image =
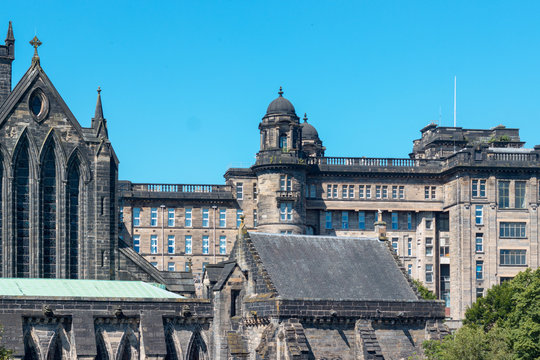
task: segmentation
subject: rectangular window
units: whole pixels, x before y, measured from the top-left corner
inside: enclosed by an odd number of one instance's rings
[[[392,197],[393,199],[397,199],[398,197],[398,187],[396,186],[392,186]]]
[[[386,199],[387,197],[388,199],[388,186],[384,185],[383,187],[382,185],[382,198]]]
[[[472,197],[485,197],[486,195],[486,180],[481,180],[475,179],[477,180],[472,180]]]
[[[219,243],[219,249],[220,255],[225,255],[226,253],[226,236],[220,236]]]
[[[399,186],[399,199],[403,199],[405,198],[404,193],[404,186]]]
[[[412,276],[412,264],[408,264],[407,268],[407,272],[409,276]]]
[[[426,219],[425,221],[425,225],[426,229],[432,229],[433,227],[433,220],[431,219]]]
[[[363,211],[359,211],[358,214],[358,226],[360,230],[364,230],[365,228],[365,212]]]
[[[483,206],[481,205],[476,205],[475,208],[475,224],[478,225],[482,225],[483,223]]]
[[[477,300],[478,298],[482,298],[484,295],[484,288],[476,288],[476,296]]]
[[[225,228],[226,226],[226,209],[220,209],[219,212],[219,227],[221,228]]]
[[[192,225],[192,208],[186,208],[185,211],[185,227],[191,227]]]
[[[237,200],[242,200],[243,198],[243,183],[240,183],[240,182],[236,184],[236,192]]]
[[[398,252],[398,238],[394,238],[396,237],[392,238],[391,243],[393,249],[397,254]]]
[[[203,208],[202,211],[202,226],[205,227],[209,227],[209,209],[207,208]]]
[[[281,175],[280,178],[280,190],[283,191],[292,191],[292,178],[288,176],[284,175]]]
[[[283,222],[292,221],[292,203],[290,202],[282,202],[280,205],[280,221]]]
[[[483,278],[483,261],[476,261],[476,279],[478,280],[482,280]]]
[[[326,225],[325,228],[328,229],[332,229],[332,213],[331,211],[327,211],[325,214],[326,221],[325,224]]]
[[[412,238],[408,238],[407,245],[407,256],[412,256]]]
[[[186,235],[185,238],[185,254],[192,254],[192,236],[190,235]]]
[[[133,238],[133,248],[135,252],[140,253],[140,235],[134,235]]]
[[[209,254],[209,237],[208,235],[204,235],[202,238],[202,253],[206,255],[207,254]]]
[[[253,226],[256,227],[258,226],[257,209],[254,209],[253,212]]]
[[[168,262],[168,271],[175,271],[175,263],[173,262]]]
[[[370,199],[371,197],[371,185],[366,185],[366,199]]]
[[[448,238],[441,238],[440,241],[439,252],[439,256],[442,257],[448,257],[450,256],[449,249],[450,251],[449,240]]]
[[[484,252],[483,243],[483,233],[476,233],[475,244],[475,249],[476,253],[482,253]]]
[[[376,197],[377,199],[381,199],[381,187],[380,185],[376,185]]]
[[[253,200],[257,200],[258,193],[257,189],[257,185],[255,182],[253,185]]]
[[[502,238],[526,238],[526,223],[522,222],[500,222],[500,231],[499,236]]]
[[[429,199],[430,195],[430,188],[429,186],[425,186],[425,199]]]
[[[521,208],[521,209],[525,208],[526,200],[526,182],[524,181],[516,181],[515,184],[515,208]]]
[[[157,226],[157,208],[151,208],[151,218],[150,225],[153,227]]]
[[[392,212],[391,219],[391,226],[392,230],[397,230],[398,228],[398,213],[396,212]]]
[[[349,220],[348,211],[342,211],[342,229],[348,229],[349,227]]]
[[[498,198],[499,208],[508,208],[510,207],[509,198],[509,191],[510,181],[502,181],[501,179],[498,183]]]
[[[408,212],[407,215],[407,228],[408,230],[412,230],[412,213]]]
[[[471,193],[472,197],[477,197],[479,196],[478,187],[479,180],[472,180]]]
[[[431,264],[426,264],[425,273],[425,278],[426,283],[432,283],[433,281],[433,265]]]
[[[337,185],[333,185],[332,196],[335,199],[339,198],[338,197],[338,185],[336,184]]]
[[[504,266],[507,265],[514,265],[525,266],[526,264],[526,250],[500,250],[500,265]]]
[[[348,197],[348,185],[342,185],[342,197],[343,199],[347,199]]]
[[[168,254],[174,254],[175,252],[175,236],[173,235],[168,235]]]
[[[191,267],[189,262],[185,262],[184,265],[185,272],[189,272],[191,271]]]
[[[433,186],[431,188],[431,198],[434,199],[436,198],[436,188],[437,187]]]
[[[429,237],[428,236],[425,240],[425,245],[426,243],[425,250],[425,255],[428,256],[433,256],[433,238]]]
[[[241,224],[242,219],[241,218],[243,214],[243,210],[237,209],[236,214],[236,227],[239,228]]]
[[[157,241],[157,235],[151,235],[151,254],[157,254],[157,250],[158,246]]]
[[[354,199],[354,185],[349,185],[349,197],[350,199]]]
[[[174,227],[175,225],[175,209],[173,208],[169,208],[168,211],[168,227]]]
[[[332,198],[332,185],[328,184],[327,187],[327,197],[328,199]]]
[[[137,227],[140,226],[140,208],[133,208],[133,226]]]
[[[316,193],[316,188],[315,184],[310,184],[309,189],[310,187],[310,197],[312,198],[316,198],[317,194]]]
[[[364,198],[364,185],[359,185],[359,189],[358,191],[359,197],[360,199]]]

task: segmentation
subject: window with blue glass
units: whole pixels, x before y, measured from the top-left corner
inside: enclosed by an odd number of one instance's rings
[[[150,225],[154,227],[157,226],[157,208],[151,208],[151,220]]]
[[[280,220],[281,222],[285,222],[292,221],[292,203],[290,202],[282,202],[280,205]]]
[[[476,234],[475,243],[475,249],[476,253],[482,253],[484,252],[483,243],[483,233],[478,233]]]
[[[398,228],[398,213],[394,212],[393,212],[391,216],[391,224],[392,230],[397,230]]]
[[[363,211],[359,211],[358,214],[358,226],[360,230],[364,230],[365,228],[365,212]]]
[[[202,211],[202,226],[205,227],[209,227],[209,209],[207,208],[203,208]]]
[[[209,236],[205,235],[202,238],[202,250],[203,254],[209,254]]]
[[[342,211],[342,229],[348,229],[349,227],[349,216],[348,211]]]
[[[168,227],[174,227],[175,225],[175,209],[173,208],[169,208],[168,211]]]
[[[225,255],[226,253],[226,236],[220,236],[219,243],[220,255]]]
[[[175,263],[173,262],[168,262],[168,271],[175,271]]]
[[[483,278],[483,261],[476,261],[476,279],[478,280],[482,280]]]
[[[140,226],[140,208],[133,208],[133,226]]]
[[[397,254],[398,252],[398,246],[399,242],[397,241],[400,239],[396,238],[392,238],[391,243],[393,249]]]
[[[408,275],[411,276],[412,276],[412,265],[410,264],[408,264],[407,269]]]
[[[408,238],[407,245],[407,254],[408,256],[412,256],[412,238]]]
[[[226,209],[220,209],[219,212],[219,227],[223,228],[226,227]]]
[[[191,235],[187,235],[186,237],[185,235],[185,254],[192,254],[192,237]]]
[[[185,211],[185,227],[191,227],[192,225],[192,208],[186,208]]]
[[[280,135],[279,140],[279,147],[280,149],[287,150],[287,136],[284,135]]]
[[[412,215],[409,211],[407,214],[407,228],[408,230],[412,230]]]
[[[157,235],[151,235],[151,252],[152,254],[156,254],[157,252],[157,246],[158,248],[157,239]]]
[[[135,252],[140,253],[140,235],[134,235],[133,238],[133,248]]]
[[[173,235],[168,235],[168,253],[170,254],[174,254],[175,252],[175,236]]]
[[[475,208],[475,224],[478,225],[482,225],[483,223],[483,206],[481,205],[476,205]]]
[[[332,213],[331,211],[327,211],[325,215],[326,221],[325,220],[326,229],[332,229]]]

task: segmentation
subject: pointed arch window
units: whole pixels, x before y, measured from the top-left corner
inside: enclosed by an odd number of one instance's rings
[[[176,349],[176,347],[173,336],[173,330],[169,328],[166,332],[165,338],[166,342],[166,351],[167,351],[166,355],[165,360],[179,360],[180,358]]]
[[[193,335],[189,348],[187,358],[189,360],[200,360],[205,359],[205,358],[207,351],[206,345],[198,332],[197,332]]]
[[[107,350],[104,340],[103,335],[101,332],[96,335],[96,337],[97,355],[95,359],[98,360],[109,360],[109,356]]]
[[[40,196],[41,200],[40,207],[40,211],[42,238],[42,250],[41,252],[43,268],[43,278],[56,278],[56,273],[57,251],[56,253],[57,237],[56,227],[57,219],[57,207],[56,205],[57,187],[56,161],[53,144],[49,144],[46,148],[42,162],[40,188]]]
[[[30,332],[28,332],[24,338],[23,342],[24,344],[24,355],[23,360],[40,360],[40,358],[36,345],[33,340],[31,334],[30,336]]]
[[[72,279],[78,279],[78,273],[79,246],[80,240],[80,223],[79,219],[80,215],[80,172],[79,168],[80,164],[77,158],[70,165],[68,169],[68,177],[66,193],[67,197],[66,212],[67,236],[67,242],[66,246],[67,252],[66,262],[67,268],[67,278]]]
[[[13,194],[14,198],[13,205],[14,205],[15,239],[15,277],[28,278],[30,275],[29,263],[30,251],[30,225],[29,227],[30,217],[29,184],[30,170],[30,164],[28,144],[27,140],[23,139],[18,150],[17,157],[15,161]]]

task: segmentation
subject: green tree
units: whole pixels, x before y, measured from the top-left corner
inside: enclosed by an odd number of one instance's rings
[[[448,337],[442,341],[428,341],[424,343],[425,353],[428,359],[435,359],[442,360],[455,358],[470,359],[508,359],[525,360],[540,359],[540,268],[535,271],[528,269],[518,274],[513,280],[493,287],[487,293],[485,297],[477,300],[465,313],[464,326],[453,335]]]
[[[433,293],[422,284],[423,283],[418,280],[414,279],[412,281],[415,286],[417,289],[422,299],[429,300],[436,300],[437,298],[435,294]]]

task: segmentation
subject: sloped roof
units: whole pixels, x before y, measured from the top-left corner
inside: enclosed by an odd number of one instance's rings
[[[93,298],[143,298],[166,299],[180,299],[185,297],[165,290],[153,285],[139,281],[116,281],[94,280],[47,279],[0,278],[0,296],[46,297]]]
[[[416,295],[398,266],[386,244],[376,239],[320,236],[266,234],[262,233],[249,233],[251,240],[263,266],[266,270],[280,297],[286,299],[358,300],[418,300]]]

